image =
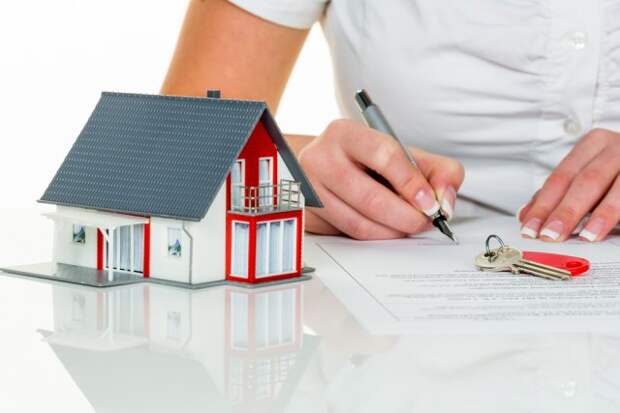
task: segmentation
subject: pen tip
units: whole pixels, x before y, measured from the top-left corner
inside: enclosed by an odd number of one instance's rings
[[[433,223],[442,233],[452,240],[454,244],[458,245],[459,243],[458,239],[456,237],[450,227],[447,223],[447,220],[443,216],[434,220]]]

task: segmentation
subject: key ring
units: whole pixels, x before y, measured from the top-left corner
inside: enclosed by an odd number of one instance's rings
[[[488,236],[485,242],[485,246],[486,250],[485,257],[487,257],[489,261],[490,262],[494,262],[498,255],[490,249],[490,240],[495,239],[499,242],[500,246],[500,250],[504,249],[505,245],[503,241],[498,235],[493,234],[489,236]]]

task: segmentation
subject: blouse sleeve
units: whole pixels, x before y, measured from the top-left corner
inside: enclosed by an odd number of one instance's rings
[[[257,16],[274,23],[293,28],[303,29],[311,27],[316,21],[320,19],[329,0],[228,0],[228,1],[245,10]]]

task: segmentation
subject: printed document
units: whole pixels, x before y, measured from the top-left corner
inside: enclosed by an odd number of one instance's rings
[[[484,218],[456,222],[452,226],[460,241],[460,245],[454,245],[436,230],[404,240],[378,241],[357,241],[336,237],[308,237],[306,260],[318,267],[317,275],[372,334],[431,333],[477,333],[490,331],[512,333],[542,331],[564,332],[601,330],[608,332],[620,330],[620,237],[613,235],[605,242],[592,244],[575,239],[559,244],[523,239],[519,236],[519,227],[515,218]],[[508,245],[524,250],[552,252],[583,257],[591,261],[591,270],[586,274],[567,281],[552,281],[522,274],[481,272],[474,267],[474,258],[484,250],[486,236],[497,233]]]

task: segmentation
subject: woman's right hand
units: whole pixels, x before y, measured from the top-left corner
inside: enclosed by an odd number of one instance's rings
[[[449,216],[453,214],[456,194],[464,178],[464,169],[458,161],[426,152],[419,149],[410,148],[419,168],[411,164],[396,141],[389,136],[350,120],[336,120],[330,124],[324,132],[301,150],[299,160],[323,203],[325,208],[307,208],[306,230],[317,234],[336,234],[343,233],[353,238],[362,240],[399,238],[426,230],[431,227],[427,215],[440,207]],[[368,175],[367,169],[375,171],[389,182],[393,191]]]
[[[435,207],[433,189],[448,214],[453,207],[456,192],[463,178],[463,171],[458,162],[416,150],[412,150],[423,173],[411,166],[397,143],[391,138],[355,122],[340,120],[332,123],[320,137],[314,139],[298,155],[326,208],[320,209],[308,209],[306,229],[313,232],[325,234],[343,233],[358,239],[396,238],[422,231],[428,227],[428,219],[419,211]],[[205,85],[222,90],[225,97],[266,101],[272,112],[276,111],[285,86],[308,32],[279,25],[256,16],[224,0],[196,0],[190,2],[179,40],[162,90],[163,94],[187,96],[203,96]],[[369,167],[385,177],[399,194],[396,194],[371,178],[365,172]]]

